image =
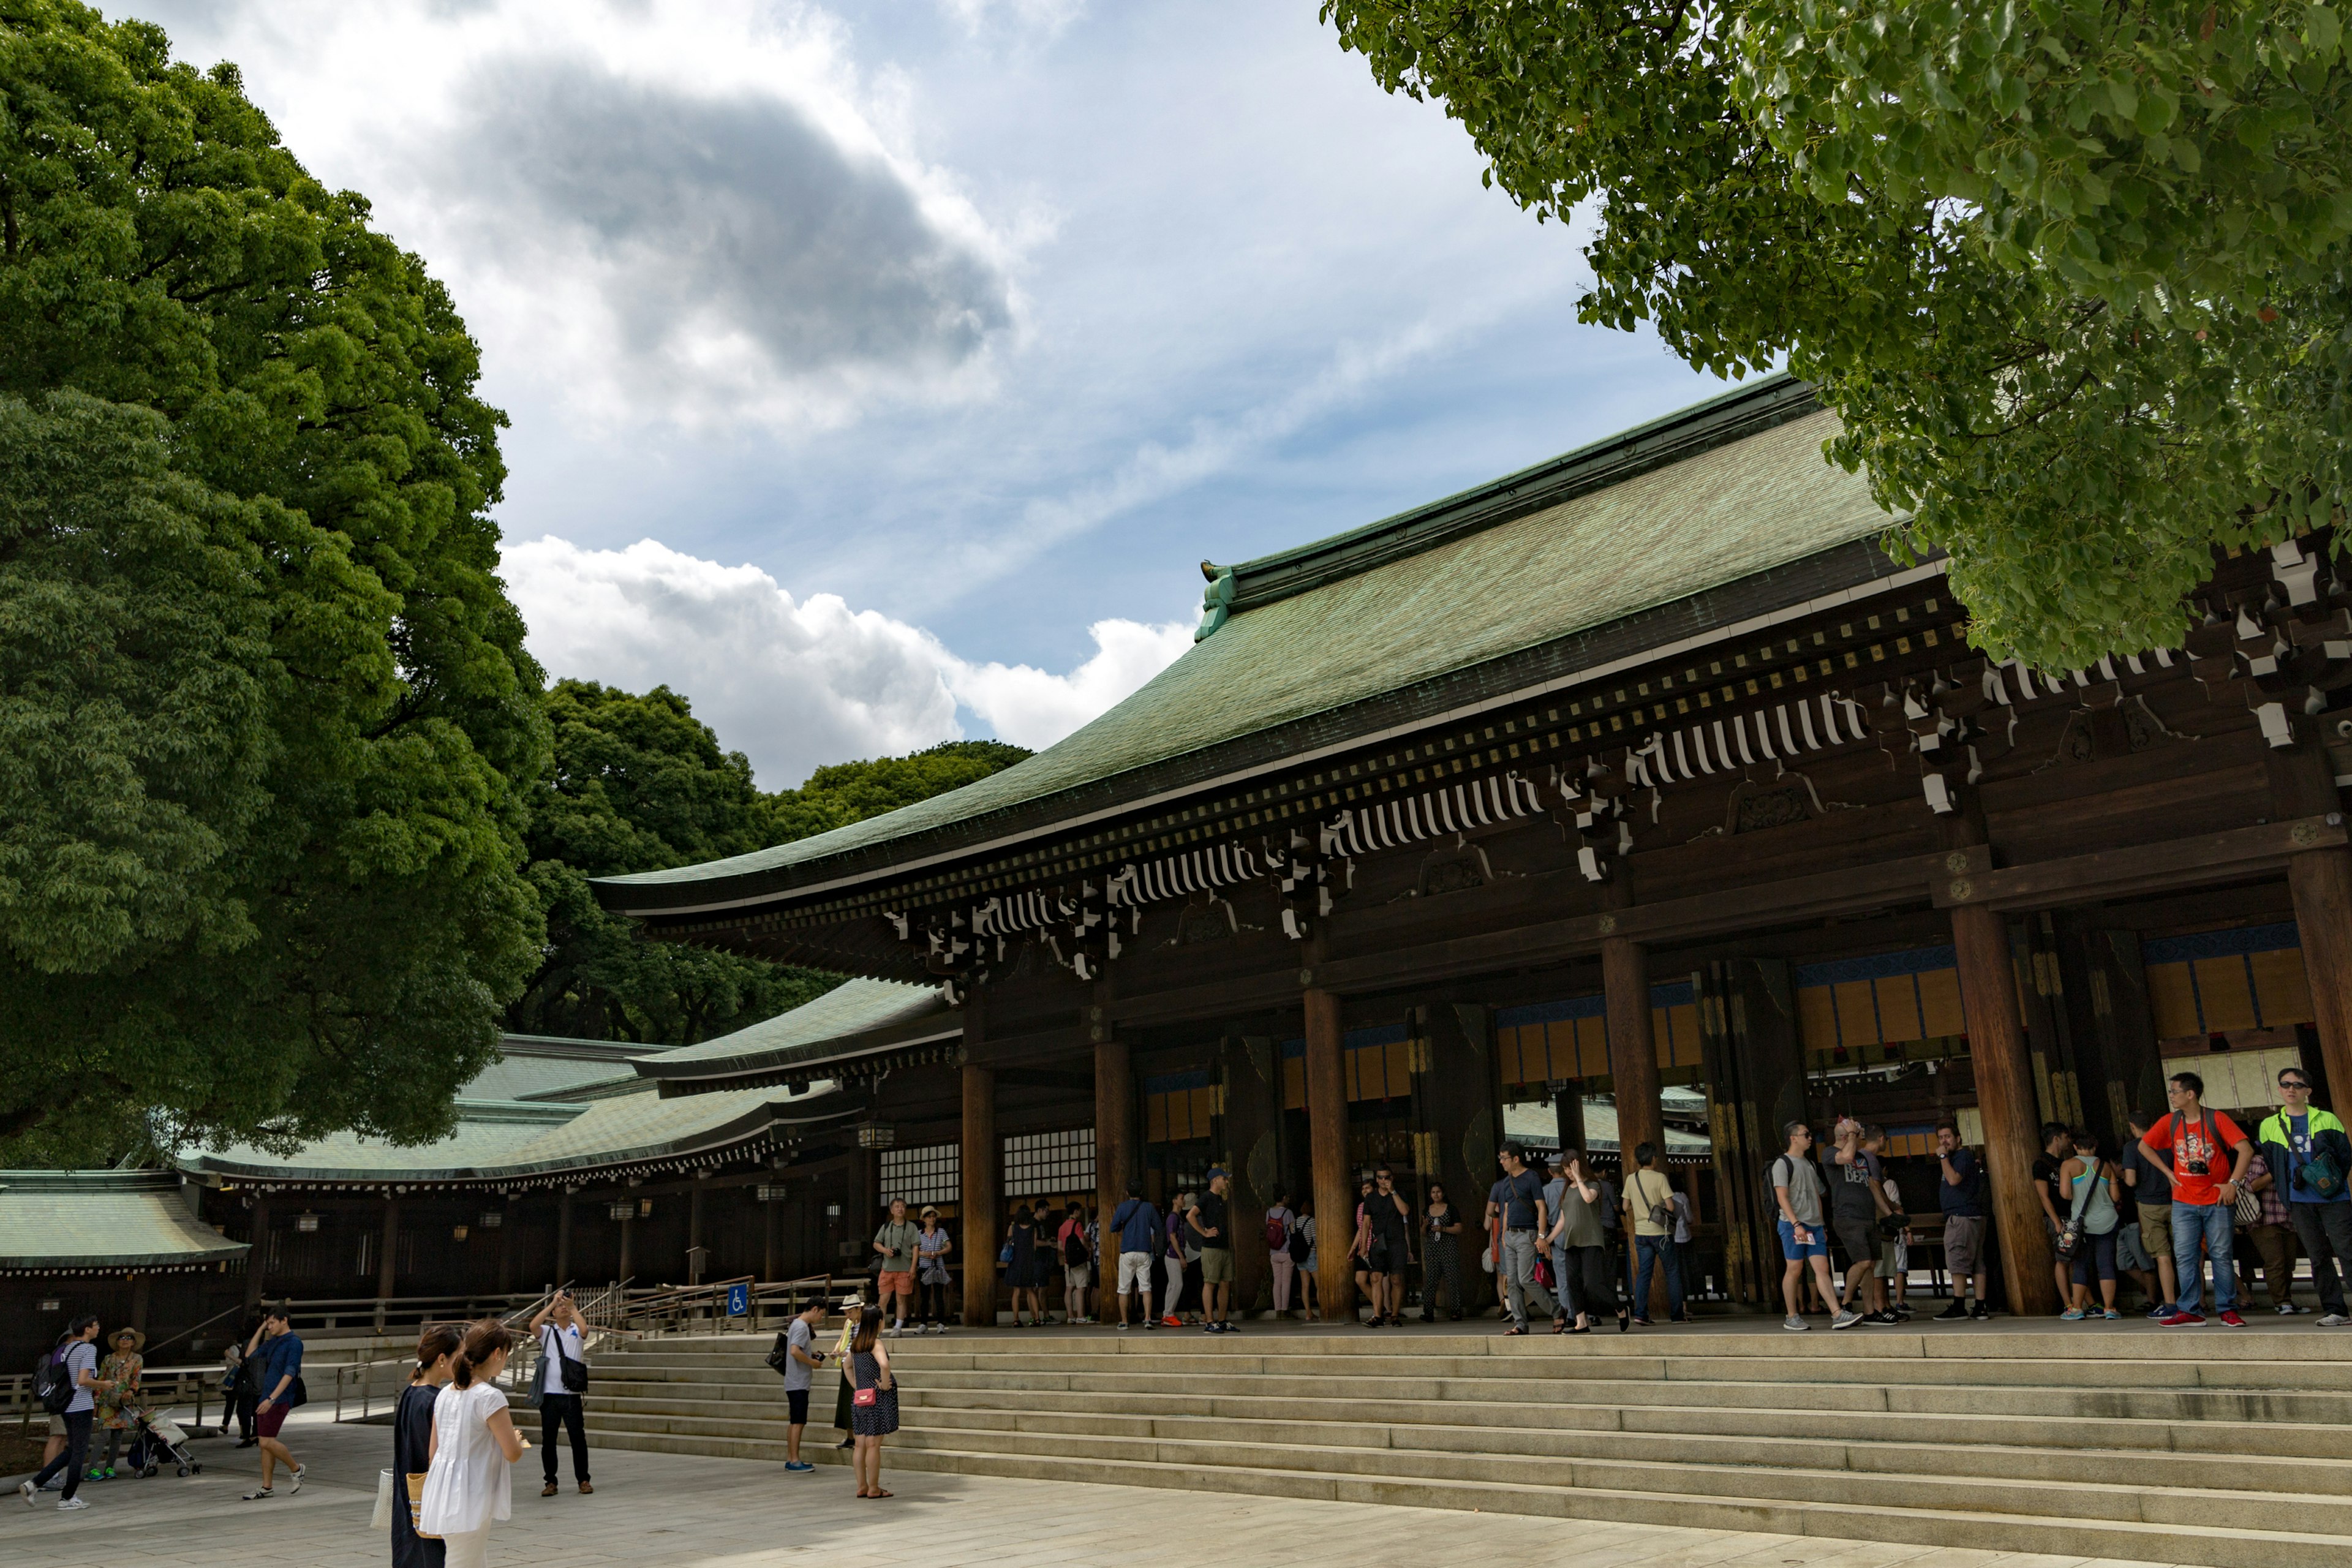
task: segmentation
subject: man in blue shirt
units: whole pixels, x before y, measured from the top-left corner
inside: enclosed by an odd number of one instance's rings
[[[1140,1183],[1129,1182],[1126,1197],[1111,1216],[1110,1228],[1118,1237],[1118,1255],[1117,1290],[1121,1314],[1119,1331],[1128,1331],[1128,1305],[1130,1293],[1142,1298],[1141,1314],[1144,1329],[1156,1330],[1160,1325],[1151,1310],[1151,1266],[1153,1255],[1161,1238],[1162,1219],[1154,1206],[1143,1198]]]
[[[2266,1164],[2286,1197],[2294,1227],[2309,1258],[2323,1308],[2322,1327],[2352,1325],[2337,1260],[2352,1263],[2352,1193],[2347,1193],[2347,1177],[2352,1174],[2352,1142],[2340,1120],[2327,1110],[2312,1108],[2310,1077],[2299,1067],[2288,1067],[2276,1075],[2283,1109],[2261,1123],[2256,1139]]]
[[[273,1497],[273,1466],[281,1462],[290,1473],[289,1495],[299,1491],[306,1471],[278,1436],[293,1405],[299,1402],[299,1377],[303,1346],[292,1331],[285,1307],[270,1308],[248,1346],[247,1363],[249,1372],[256,1368],[257,1426],[263,1458],[260,1489],[242,1495],[245,1500],[265,1500]]]

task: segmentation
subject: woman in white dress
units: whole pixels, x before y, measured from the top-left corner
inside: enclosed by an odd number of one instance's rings
[[[530,1447],[512,1424],[506,1392],[497,1386],[513,1344],[513,1333],[494,1319],[472,1324],[451,1363],[451,1383],[433,1405],[429,1467],[421,1501],[420,1530],[445,1539],[446,1568],[485,1568],[489,1526],[510,1516],[510,1468]]]

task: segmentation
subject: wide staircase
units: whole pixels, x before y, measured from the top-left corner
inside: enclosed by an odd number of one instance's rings
[[[895,1340],[903,1427],[890,1442],[888,1468],[1399,1504],[2240,1568],[2339,1568],[2352,1548],[2352,1339],[2313,1329],[2158,1331],[2139,1324],[2051,1330],[2006,1323],[1811,1334],[1694,1330],[1512,1340],[1474,1332],[1265,1330],[1238,1335],[1049,1331]],[[597,1447],[781,1460],[786,1427],[782,1380],[761,1362],[769,1342],[737,1336],[658,1340],[598,1355],[586,1423]],[[837,1462],[830,1417],[835,1374],[820,1372],[803,1458]]]

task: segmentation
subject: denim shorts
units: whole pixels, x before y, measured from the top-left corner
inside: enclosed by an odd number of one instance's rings
[[[1785,1217],[1777,1222],[1784,1259],[1794,1262],[1816,1257],[1826,1258],[1830,1255],[1824,1227],[1817,1226],[1806,1227],[1812,1238],[1801,1247],[1795,1240],[1795,1226]]]

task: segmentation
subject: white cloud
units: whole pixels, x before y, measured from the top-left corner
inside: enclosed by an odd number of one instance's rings
[[[874,611],[853,611],[838,595],[814,594],[798,601],[759,567],[721,565],[645,539],[621,551],[585,549],[553,535],[506,545],[503,574],[530,628],[530,648],[552,675],[590,679],[640,691],[663,683],[687,696],[727,746],[746,752],[766,788],[796,785],[814,766],[852,758],[898,753],[961,736],[960,702],[1001,738],[1035,749],[1053,743],[1120,700],[1190,647],[1190,623],[1148,626],[1124,619],[1101,620],[1089,628],[1097,651],[1068,673],[961,659],[927,631]]]

